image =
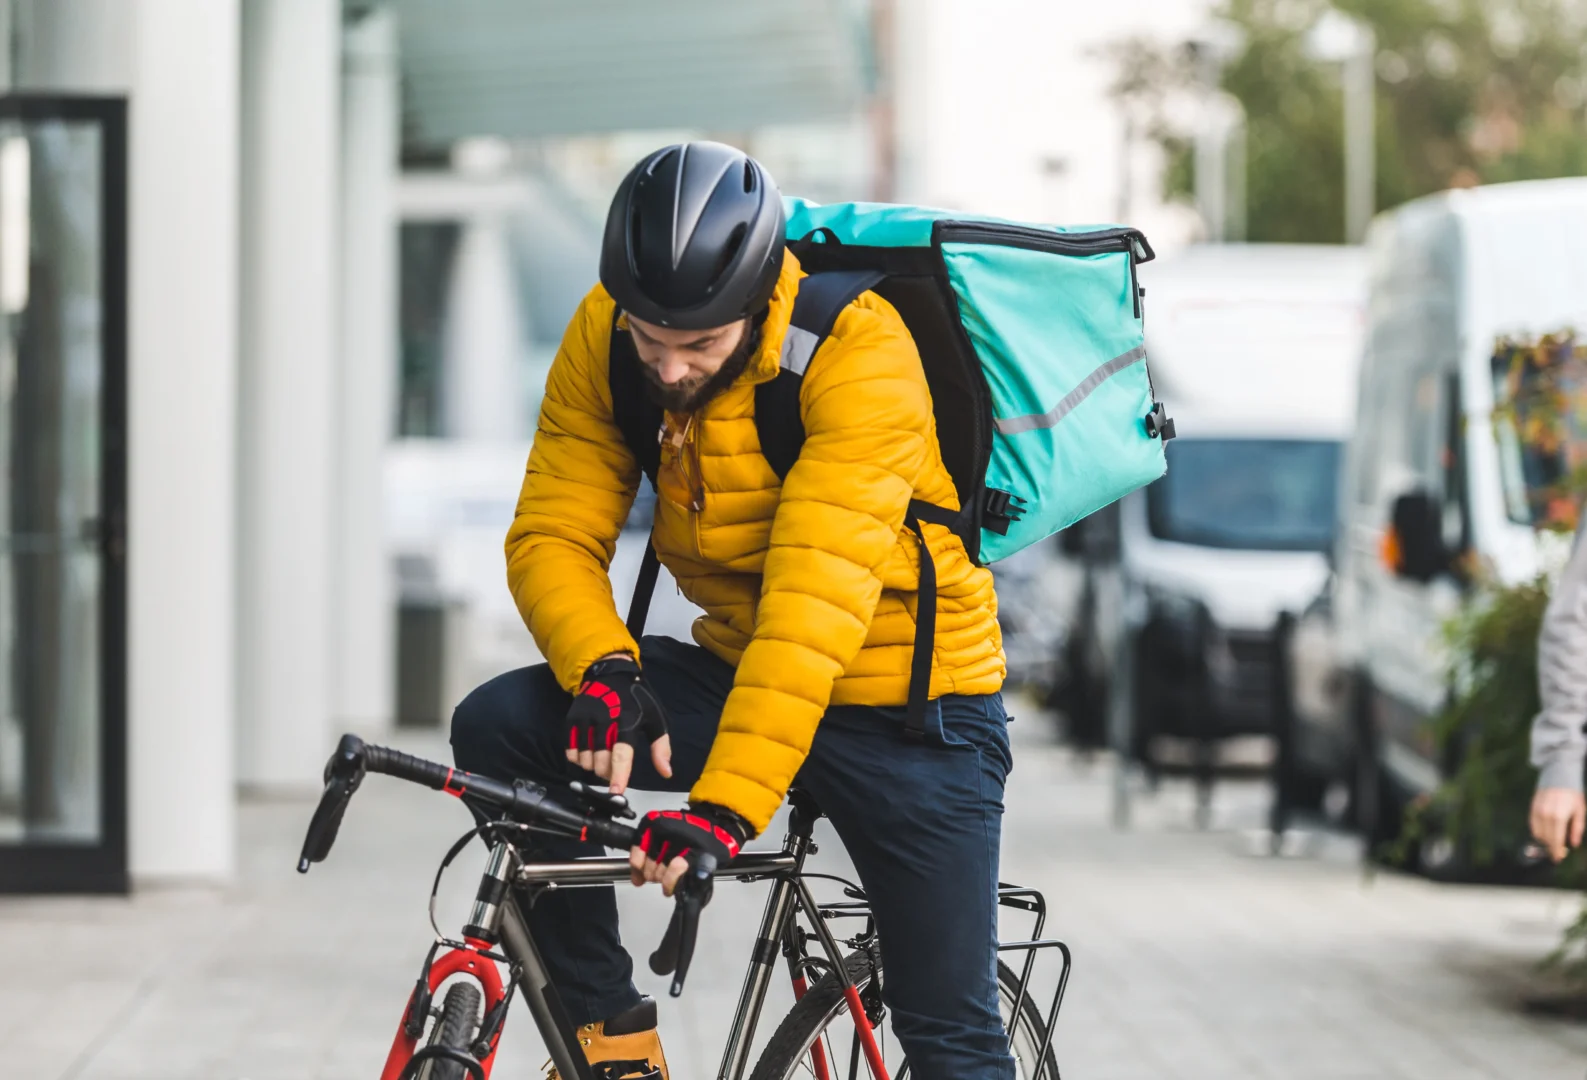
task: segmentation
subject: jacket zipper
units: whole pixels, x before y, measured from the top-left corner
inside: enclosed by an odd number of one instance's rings
[[[933,245],[948,243],[975,243],[1014,247],[1072,256],[1084,256],[1122,252],[1128,256],[1131,295],[1135,319],[1142,318],[1141,294],[1137,270],[1138,264],[1154,260],[1155,255],[1144,235],[1136,229],[1124,227],[1081,233],[1056,233],[1048,230],[991,222],[972,222],[942,220],[933,226]]]

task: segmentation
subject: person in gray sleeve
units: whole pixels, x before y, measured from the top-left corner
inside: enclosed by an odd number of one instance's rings
[[[1583,800],[1584,764],[1587,760],[1587,623],[1587,545],[1579,532],[1569,561],[1555,587],[1543,620],[1538,645],[1538,666],[1542,709],[1533,722],[1531,737],[1531,762],[1539,771],[1538,787],[1531,808],[1529,828],[1556,863],[1582,843],[1587,817],[1587,800]]]

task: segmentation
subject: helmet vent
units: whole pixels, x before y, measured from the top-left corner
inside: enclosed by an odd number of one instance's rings
[[[640,214],[632,213],[629,218],[628,226],[629,238],[629,257],[634,268],[642,265],[642,233]]]
[[[645,175],[654,176],[664,163],[680,153],[679,147],[670,147],[652,160],[645,171]]]
[[[756,189],[756,170],[752,161],[746,158],[743,169],[744,177],[744,191],[747,193],[753,193]]]
[[[747,232],[747,224],[741,223],[734,227],[712,272],[713,289],[722,276],[732,264],[737,256],[744,242]]]

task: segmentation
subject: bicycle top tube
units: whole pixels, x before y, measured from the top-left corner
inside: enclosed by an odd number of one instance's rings
[[[573,887],[610,884],[629,881],[631,869],[626,857],[597,857],[553,862],[530,862],[520,867],[515,876],[516,883],[522,885],[552,885],[560,887]],[[789,872],[797,867],[797,856],[785,850],[743,852],[729,865],[715,869],[713,878],[751,878]]]

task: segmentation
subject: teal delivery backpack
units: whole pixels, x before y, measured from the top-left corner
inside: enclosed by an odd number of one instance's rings
[[[1022,225],[909,206],[857,203],[823,205],[787,198],[787,237],[811,280],[803,284],[800,297],[828,275],[849,274],[897,307],[916,342],[933,395],[939,441],[964,509],[954,527],[977,562],[989,564],[1031,545],[1160,477],[1166,469],[1164,443],[1174,435],[1172,422],[1154,397],[1144,349],[1142,295],[1135,268],[1154,257],[1144,235],[1130,228],[1110,227],[1075,229]]]
[[[1166,469],[1164,442],[1174,436],[1173,424],[1154,395],[1146,364],[1138,264],[1154,258],[1145,237],[1135,229],[1031,226],[909,206],[857,203],[823,205],[785,198],[789,247],[809,276],[801,282],[783,346],[779,376],[756,387],[755,420],[763,453],[779,478],[788,475],[804,442],[798,391],[808,364],[848,303],[870,289],[897,308],[918,347],[931,391],[941,454],[958,491],[960,511],[912,500],[905,522],[921,544],[920,599],[905,727],[915,736],[924,732],[935,623],[935,568],[921,537],[921,521],[949,527],[961,537],[972,559],[987,565],[1037,542],[1160,477]],[[614,420],[641,467],[655,484],[661,410],[646,397],[640,365],[628,334],[613,334],[609,368]],[[629,631],[640,636],[658,571],[654,547],[648,545],[628,618]]]

